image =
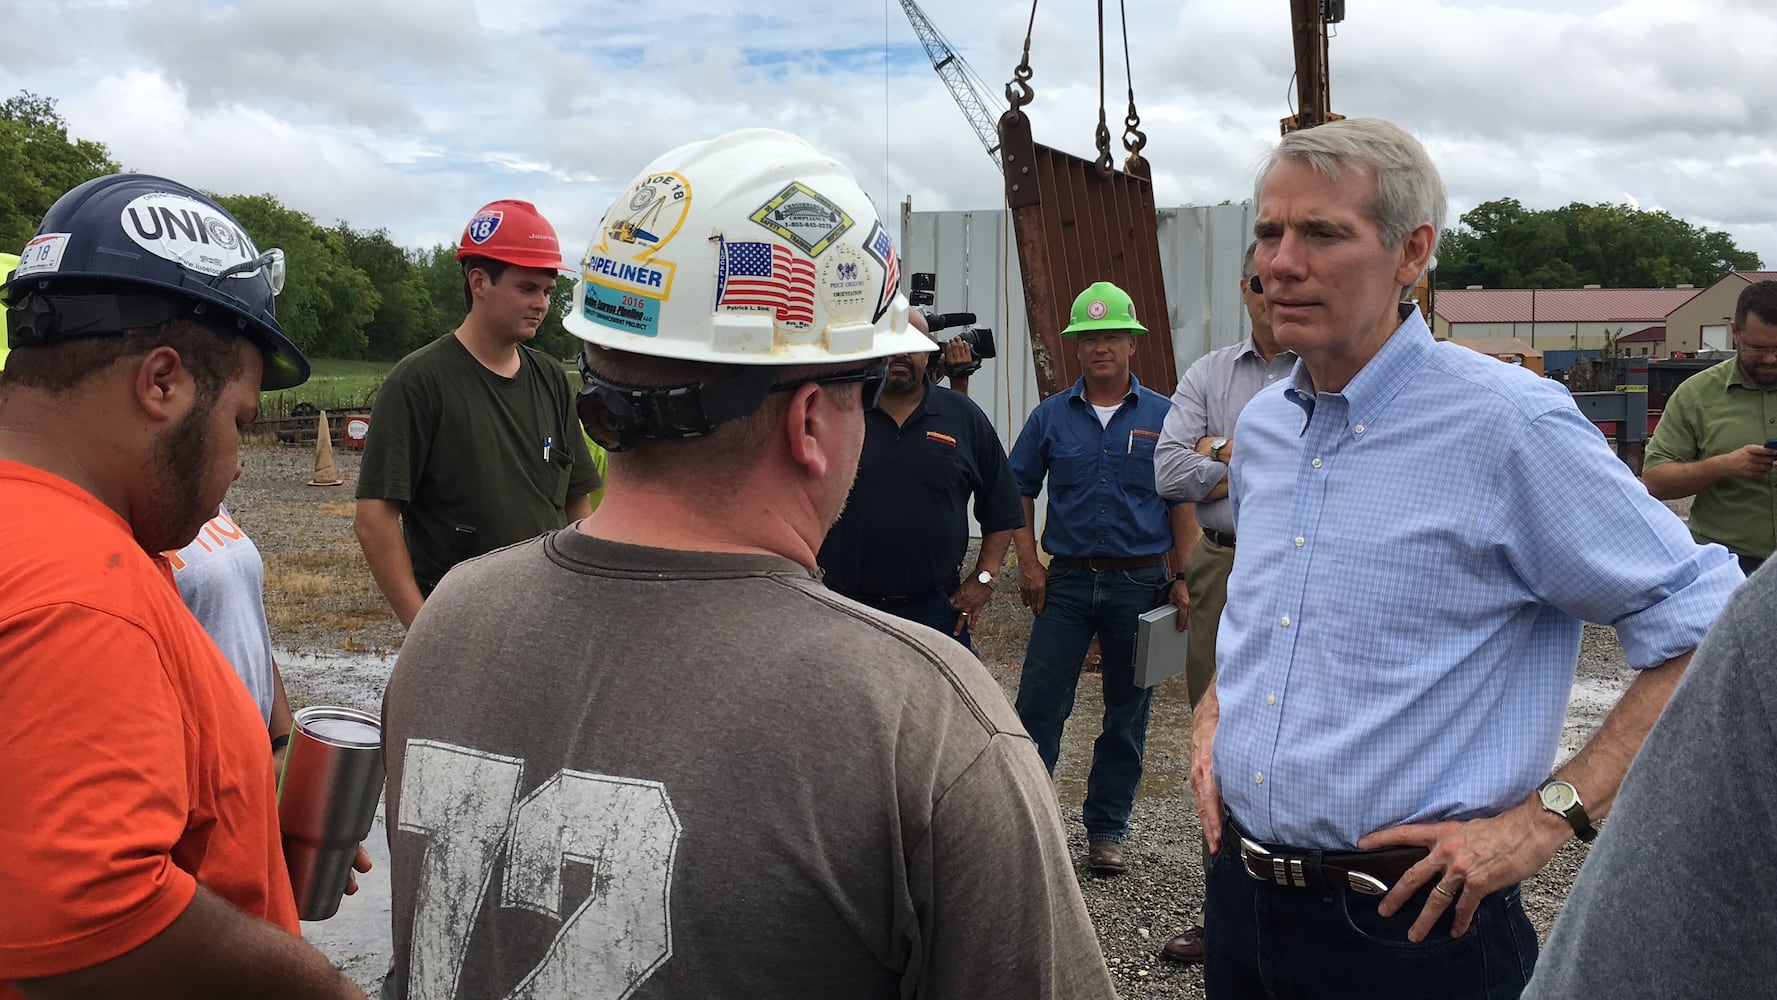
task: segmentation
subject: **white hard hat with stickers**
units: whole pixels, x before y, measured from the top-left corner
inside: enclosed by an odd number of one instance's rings
[[[777,382],[777,370],[790,366],[841,365],[936,349],[933,340],[910,325],[894,242],[850,170],[797,137],[777,130],[747,129],[674,149],[651,162],[614,201],[580,263],[573,302],[563,321],[568,332],[600,348],[650,357],[745,367],[732,379],[689,386],[634,388],[606,379],[582,357],[581,419],[595,442],[619,452],[639,438],[695,437],[757,407]]]
[[[934,349],[933,342],[907,324],[908,299],[899,292],[899,265],[893,241],[849,169],[791,134],[770,129],[748,129],[680,147],[651,162],[615,200],[581,262],[581,272],[564,326],[576,336],[601,347],[650,356],[742,365],[826,364]]]

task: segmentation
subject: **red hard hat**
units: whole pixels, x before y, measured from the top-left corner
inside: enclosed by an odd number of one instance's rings
[[[483,206],[468,223],[461,237],[456,259],[475,256],[501,261],[515,266],[541,268],[559,271],[572,271],[563,261],[557,233],[532,203],[515,200],[499,200]]]

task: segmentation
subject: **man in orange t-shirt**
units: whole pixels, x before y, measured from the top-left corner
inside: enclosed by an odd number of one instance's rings
[[[260,253],[228,213],[191,188],[147,175],[114,175],[80,185],[55,202],[1,294],[12,348],[0,394],[0,548],[8,557],[0,580],[0,884],[0,997],[360,997],[364,995],[301,937],[280,840],[267,733],[253,701],[222,655],[182,605],[163,556],[193,539],[239,473],[239,431],[255,417],[259,390],[291,387],[307,377],[308,363],[276,324],[272,301],[282,279],[282,253]]]

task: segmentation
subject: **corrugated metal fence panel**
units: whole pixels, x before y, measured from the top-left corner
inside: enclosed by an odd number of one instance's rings
[[[1242,341],[1250,332],[1250,326],[1239,293],[1243,255],[1251,236],[1256,213],[1250,203],[1164,209],[1159,214],[1160,251],[1170,307],[1175,353],[1181,374],[1201,354]]]

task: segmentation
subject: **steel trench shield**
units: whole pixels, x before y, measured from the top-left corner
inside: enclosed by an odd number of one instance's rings
[[[1132,370],[1144,386],[1169,396],[1178,382],[1160,258],[1155,200],[1145,161],[1138,161],[1131,172],[1113,170],[1102,176],[1095,162],[1034,143],[1028,118],[1016,109],[1000,117],[999,128],[1008,202],[1012,215],[1037,385],[1044,398],[1069,387],[1082,374],[1072,340],[1061,336],[1077,293],[1095,281],[1110,280],[1130,294],[1139,320],[1150,332],[1137,338]]]

